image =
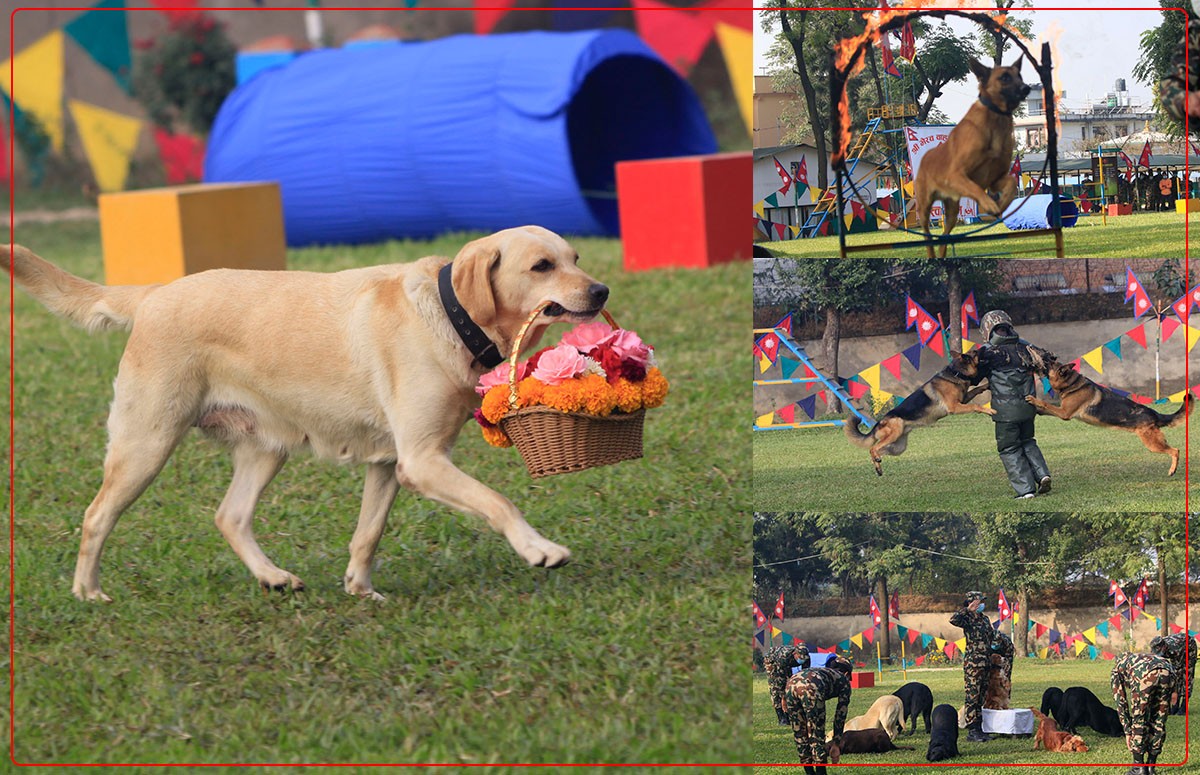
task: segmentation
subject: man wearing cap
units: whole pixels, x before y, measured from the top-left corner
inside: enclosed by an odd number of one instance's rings
[[[1124,653],[1116,659],[1111,675],[1111,686],[1128,747],[1135,765],[1125,775],[1157,775],[1155,765],[1165,740],[1165,729],[1171,696],[1175,683],[1175,669],[1168,659],[1154,654]]]
[[[1170,711],[1171,715],[1182,715],[1189,704],[1194,680],[1195,666],[1197,655],[1197,641],[1186,633],[1182,632],[1164,636],[1158,636],[1150,642],[1151,652],[1168,659],[1174,667],[1176,672],[1175,687],[1173,691]]]
[[[987,742],[990,738],[982,731],[982,705],[986,691],[989,660],[995,633],[990,621],[984,613],[983,593],[976,591],[971,591],[966,594],[962,607],[951,616],[950,624],[963,630],[966,640],[963,665],[965,694],[964,708],[968,742]]]
[[[985,313],[980,322],[980,330],[987,343],[979,351],[981,375],[988,377],[997,447],[1002,464],[1018,499],[1030,498],[1050,492],[1051,482],[1050,470],[1034,437],[1036,409],[1024,399],[1034,394],[1034,372],[1045,370],[1045,361],[1054,359],[1054,355],[1019,338],[1007,313],[1000,309]]]
[[[770,694],[779,725],[789,725],[787,713],[783,709],[783,691],[788,679],[792,676],[794,668],[808,669],[812,662],[805,642],[796,642],[791,645],[774,646],[766,651],[763,659],[764,669],[767,675]]]
[[[836,698],[837,704],[834,716],[832,742],[840,747],[851,695],[849,677],[853,668],[850,661],[835,655],[824,667],[803,670],[788,679],[784,692],[784,707],[789,717],[798,753],[806,775],[827,775],[824,765],[829,760],[825,737],[826,701]]]

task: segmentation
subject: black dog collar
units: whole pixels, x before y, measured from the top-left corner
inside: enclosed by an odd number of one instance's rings
[[[1013,115],[1013,111],[1003,111],[985,95],[980,94],[979,101],[987,107],[991,111],[998,114],[1011,117]]]
[[[454,292],[451,281],[452,263],[448,263],[439,271],[438,278],[439,293],[442,304],[452,325],[477,362],[488,369],[494,368],[504,361],[504,357],[497,346],[472,319],[459,302]]]

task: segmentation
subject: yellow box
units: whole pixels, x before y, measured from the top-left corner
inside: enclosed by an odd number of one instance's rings
[[[99,197],[101,236],[107,285],[166,283],[189,274],[216,268],[279,270],[286,269],[286,250],[280,190],[277,183],[245,183],[200,184],[105,194]]]
[[[1191,198],[1187,199],[1179,199],[1175,201],[1175,206],[1178,213],[1188,213],[1200,211],[1200,199]]]

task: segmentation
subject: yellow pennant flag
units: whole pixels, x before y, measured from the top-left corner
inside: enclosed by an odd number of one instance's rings
[[[1183,401],[1187,391],[1183,390],[1169,396],[1167,400],[1173,403],[1178,403]]]
[[[1200,329],[1195,328],[1188,325],[1186,326],[1187,346],[1187,352],[1190,352],[1191,350],[1200,339]]]
[[[966,640],[965,636],[954,642],[957,648],[961,650],[965,650]]]
[[[854,216],[852,213],[844,216],[843,219],[845,223],[847,231],[848,232],[852,226],[854,220]]]
[[[872,392],[873,404],[873,408],[876,414],[880,414],[894,396],[894,395],[880,389]]]
[[[783,632],[777,628],[773,624],[771,627],[771,637],[772,639],[781,634]]]
[[[962,342],[962,351],[964,354],[969,352],[972,348],[976,346],[974,342],[964,339]]]
[[[1082,640],[1076,640],[1074,646],[1076,655],[1080,654],[1088,648],[1088,646],[1086,642]]]
[[[1081,356],[1082,360],[1092,367],[1097,373],[1102,374],[1102,355],[1103,347],[1099,347]]]
[[[774,412],[770,412],[756,418],[756,425],[760,427],[766,427],[774,424]]]
[[[761,200],[755,204],[753,208],[756,215],[761,219],[765,219],[765,204]]]
[[[861,633],[851,636],[850,640],[857,648],[861,649],[863,646],[863,638]]]
[[[914,195],[914,182],[910,181],[905,183],[903,187],[905,192],[906,192],[910,198]]]
[[[102,192],[116,192],[124,189],[131,158],[136,148],[143,121],[77,100],[69,100],[68,104],[98,186]]]
[[[935,637],[934,641],[939,650],[944,650],[947,641],[943,639]]]
[[[878,363],[859,372],[858,375],[870,386],[872,390],[878,391],[880,387],[880,365]]]
[[[759,364],[760,372],[761,373],[765,372],[771,365],[770,359],[765,356],[761,356]]]
[[[788,226],[787,228],[794,237],[798,237],[801,232],[801,226]]]
[[[1048,655],[1049,649],[1048,647],[1043,647],[1038,649],[1037,654],[1040,659],[1046,659]]]
[[[54,151],[61,154],[63,147],[63,114],[62,109],[64,64],[63,31],[54,31],[24,49],[13,58],[3,63],[0,87],[20,108],[36,117],[49,137]],[[11,85],[8,76],[11,68],[13,79]]]
[[[717,40],[725,62],[738,106],[748,133],[752,133],[753,69],[753,53],[752,34],[737,27],[718,22],[715,26]]]
[[[1096,642],[1097,632],[1095,626],[1081,633],[1093,644],[1097,643]]]
[[[1150,614],[1143,609],[1139,609],[1141,614],[1145,617],[1152,620],[1156,620],[1156,617]]]

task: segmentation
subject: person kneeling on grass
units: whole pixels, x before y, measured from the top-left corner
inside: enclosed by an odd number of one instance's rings
[[[826,775],[824,764],[828,762],[828,752],[825,737],[826,700],[837,698],[837,704],[834,716],[832,742],[840,747],[846,721],[851,693],[849,677],[853,669],[851,662],[835,655],[824,667],[803,670],[789,678],[784,690],[784,706],[790,721],[798,753],[806,775]]]
[[[1034,371],[1044,368],[1045,361],[1054,359],[1054,355],[1019,338],[1007,313],[999,309],[985,313],[980,322],[980,330],[987,342],[979,351],[980,373],[988,378],[998,454],[1018,500],[1050,492],[1051,482],[1050,470],[1034,437],[1036,409],[1025,401],[1026,396],[1034,395]]]
[[[1126,653],[1116,659],[1111,675],[1111,686],[1128,747],[1135,765],[1125,775],[1157,775],[1155,764],[1165,742],[1165,726],[1175,682],[1175,668],[1168,659],[1154,654]]]

